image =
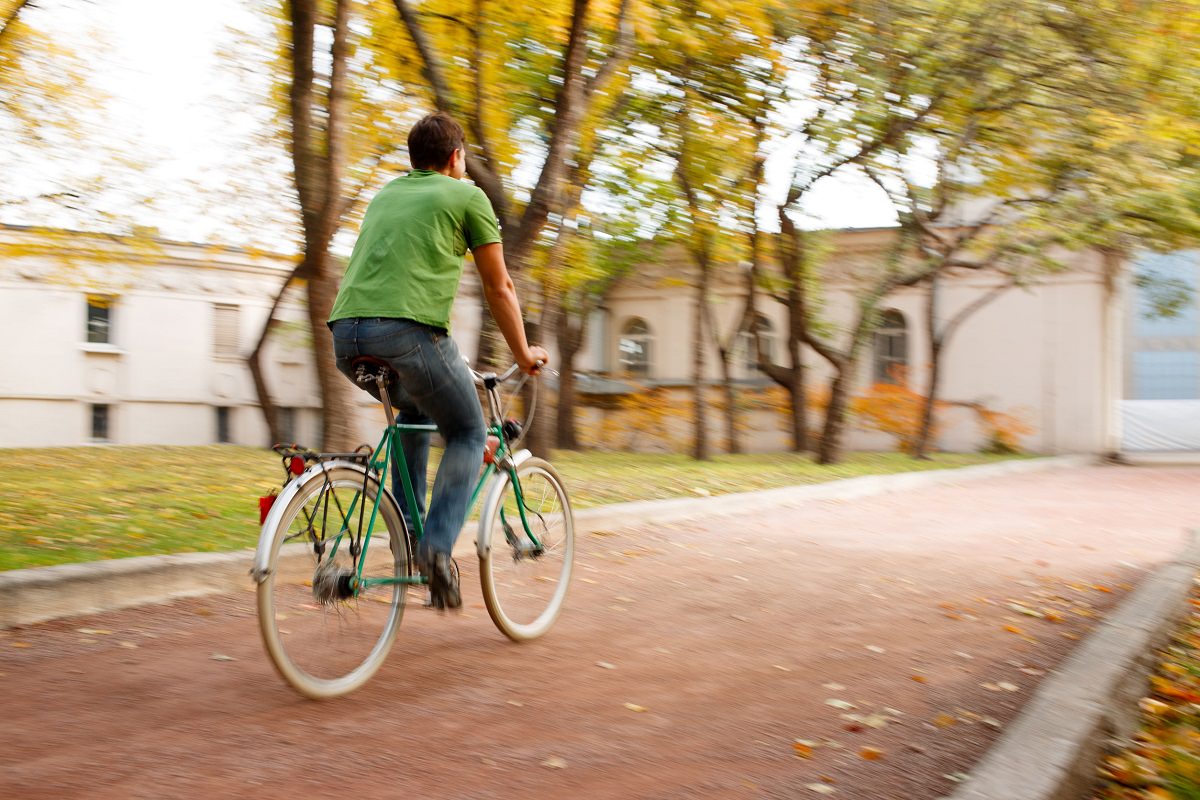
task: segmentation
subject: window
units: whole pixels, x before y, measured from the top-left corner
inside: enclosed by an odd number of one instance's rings
[[[650,373],[651,344],[652,336],[648,325],[641,318],[633,318],[624,325],[618,344],[618,353],[619,369],[622,373],[632,376],[649,377]]]
[[[904,373],[908,365],[907,354],[907,330],[904,315],[893,309],[883,312],[879,326],[874,336],[873,383],[904,384]]]
[[[91,439],[95,441],[108,441],[110,437],[109,427],[110,413],[109,415],[110,406],[103,404],[93,404],[91,407]]]
[[[227,407],[216,407],[216,415],[217,443],[229,443],[232,441],[231,436],[231,424],[230,426],[231,410]]]
[[[86,342],[92,344],[111,344],[111,315],[114,298],[110,296],[89,294],[87,298],[86,331]]]
[[[214,304],[214,332],[213,336],[214,348],[214,355],[226,357],[239,357],[239,306],[226,304]]]
[[[758,359],[756,353],[756,332],[759,336],[762,357],[768,362],[773,361],[773,326],[770,320],[764,315],[758,314],[755,318],[753,325],[746,324],[738,333],[737,351],[748,375],[758,374]]]
[[[1142,351],[1133,353],[1133,370],[1134,398],[1139,400],[1154,399],[1200,399],[1200,352],[1190,351]]]

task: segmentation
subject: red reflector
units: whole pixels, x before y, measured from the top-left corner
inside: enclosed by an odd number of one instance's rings
[[[275,500],[276,495],[267,495],[259,498],[260,525],[264,523],[267,516]]]
[[[493,464],[495,461],[495,455],[500,444],[498,437],[493,435],[489,435],[486,440],[485,450],[483,456],[483,460],[485,464]]]
[[[291,473],[298,476],[304,472],[305,466],[305,461],[302,457],[297,455],[292,457],[290,461],[289,469]]]

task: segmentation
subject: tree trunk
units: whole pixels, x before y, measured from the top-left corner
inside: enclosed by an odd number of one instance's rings
[[[356,400],[358,390],[335,368],[332,335],[326,323],[336,295],[337,281],[327,253],[323,266],[313,270],[308,282],[308,312],[312,334],[314,363],[322,399],[322,449],[347,452],[361,443],[356,423]]]
[[[835,364],[836,373],[830,387],[830,397],[825,419],[817,460],[819,464],[826,465],[838,463],[842,456],[842,442],[849,401],[850,378],[855,365],[852,361]]]
[[[737,391],[733,383],[731,365],[728,351],[721,351],[720,363],[722,378],[722,385],[725,407],[724,412],[726,435],[726,450],[730,453],[738,453],[742,452],[738,429]]]
[[[934,412],[940,389],[942,341],[936,337],[931,344],[931,358],[925,396],[922,402],[920,426],[914,448],[913,456],[918,459],[928,460],[932,436]]]
[[[792,451],[798,453],[806,452],[810,446],[808,431],[807,414],[806,381],[805,368],[802,362],[802,346],[798,338],[789,335],[788,345],[791,367],[789,375],[789,384],[786,388],[788,392],[790,403],[790,411]]]
[[[693,317],[693,421],[694,429],[692,455],[696,460],[707,460],[709,456],[707,433],[707,401],[704,380],[705,353],[704,320],[704,306],[707,296],[707,284],[708,278],[705,266],[701,266],[699,271],[696,302]]]
[[[925,312],[925,324],[927,337],[930,344],[930,363],[925,396],[922,403],[920,425],[914,447],[913,456],[918,459],[928,460],[928,451],[932,434],[934,411],[939,385],[942,342],[937,329],[937,316],[939,303],[940,271],[934,271],[930,277]]]
[[[261,410],[268,428],[269,444],[282,442],[282,436],[276,407],[267,384],[261,361],[262,353],[268,338],[275,325],[275,313],[292,283],[302,272],[301,264],[285,279],[268,312],[260,335],[254,348],[247,358],[247,364],[252,377]]]
[[[552,448],[557,445],[555,440],[556,428],[555,411],[557,407],[557,399],[548,385],[548,381],[544,378],[529,382],[529,386],[535,386],[538,393],[537,402],[537,412],[527,433],[526,447],[536,454],[548,456]],[[527,335],[532,343],[539,343],[556,329],[556,316],[562,299],[555,297],[556,289],[548,282],[543,285],[542,313],[537,323],[527,325]],[[562,365],[554,364],[551,368],[562,374]]]
[[[559,384],[556,435],[558,448],[572,450],[578,449],[578,443],[576,425],[576,386],[574,361],[583,344],[586,318],[578,329],[573,329],[568,316],[565,311],[559,315],[556,327],[557,331],[557,343],[561,362]]]
[[[325,59],[315,54],[315,29],[319,15],[316,0],[292,0],[288,7],[290,16],[292,78],[289,91],[294,178],[301,210],[304,239],[303,271],[308,280],[308,315],[313,341],[313,356],[322,405],[322,447],[326,449],[350,449],[356,444],[354,394],[355,388],[335,368],[332,353],[332,336],[326,324],[336,293],[336,267],[330,258],[329,245],[337,230],[343,202],[342,189],[345,157],[344,127],[349,18],[349,0],[337,0],[333,7],[332,38],[329,53],[328,90],[323,93],[314,89],[318,79],[314,65]]]

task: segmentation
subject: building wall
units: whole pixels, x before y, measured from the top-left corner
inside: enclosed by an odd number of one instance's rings
[[[1011,288],[967,319],[958,329],[943,354],[941,397],[945,400],[977,404],[1016,416],[1035,430],[1021,441],[1028,450],[1046,453],[1103,451],[1105,430],[1103,337],[1105,292],[1100,259],[1096,253],[1060,254],[1068,269],[1027,288]],[[614,367],[620,330],[631,317],[644,318],[654,333],[651,377],[667,383],[690,383],[692,374],[691,333],[695,291],[678,277],[686,265],[671,270],[659,281],[643,276],[631,286],[619,286],[607,299],[609,337],[607,357]],[[855,240],[857,232],[846,232],[826,267],[827,283],[820,298],[825,318],[836,332],[836,342],[844,342],[856,309],[853,286],[836,278],[869,262],[870,249]],[[925,394],[930,347],[924,324],[925,290],[905,289],[888,296],[880,308],[898,310],[905,318],[908,343],[908,385]],[[974,412],[958,406],[938,412],[943,424],[937,445],[946,450],[974,451],[987,441]],[[945,321],[995,286],[995,279],[970,273],[945,281],[940,297],[940,318]],[[733,329],[742,310],[744,290],[734,282],[714,289],[714,311],[725,336]],[[771,320],[777,362],[783,359],[787,310],[777,302],[762,298],[758,310]],[[804,347],[810,392],[826,387],[832,371],[817,353]],[[860,449],[891,449],[892,437],[851,426],[847,445]],[[868,345],[860,360],[852,393],[862,393],[872,382],[872,348]],[[720,374],[717,352],[710,342],[707,346],[705,380],[718,381]],[[777,449],[787,446],[786,432],[766,437]],[[715,435],[720,437],[720,416],[710,417]],[[809,424],[819,428],[820,413],[813,413]],[[857,238],[877,237],[873,230]]]
[[[108,406],[108,435],[103,441],[128,444],[207,444],[217,442],[217,407],[228,407],[229,441],[251,445],[266,445],[267,433],[245,358],[255,342],[277,289],[292,267],[292,260],[231,250],[161,242],[132,246],[120,241],[79,235],[77,253],[57,240],[56,249],[37,247],[40,233],[3,227],[0,231],[0,336],[7,344],[0,352],[0,447],[66,446],[92,442],[92,406]],[[317,432],[319,399],[311,375],[311,359],[306,342],[280,334],[265,351],[266,373],[281,405],[295,407],[297,437],[311,441]],[[88,343],[88,295],[113,297],[109,342]],[[237,307],[237,336],[232,352],[216,353],[214,308],[218,304]],[[279,317],[302,321],[302,308],[286,302]]]
[[[147,250],[104,239],[74,256],[65,247],[29,248],[34,232],[0,228],[0,334],[8,345],[0,351],[0,446],[75,445],[91,441],[92,405],[109,406],[109,442],[137,444],[203,444],[217,441],[217,408],[227,408],[230,441],[250,445],[267,445],[267,433],[244,357],[253,345],[278,287],[292,265],[292,260],[234,250],[159,242]],[[958,331],[945,354],[941,397],[1015,414],[1034,427],[1024,446],[1042,453],[1102,451],[1106,419],[1104,338],[1105,288],[1097,255],[1064,255],[1071,269],[1027,289],[1011,289],[969,319]],[[575,366],[581,371],[615,376],[621,330],[630,319],[642,318],[653,332],[651,382],[672,386],[685,406],[692,375],[693,297],[686,260],[667,256],[616,287],[588,329],[594,334]],[[265,354],[267,377],[279,406],[294,409],[294,440],[307,444],[319,441],[319,407],[305,318],[298,293],[276,312],[282,320]],[[870,264],[890,233],[849,231],[839,234],[821,300],[830,326],[844,329],[854,314],[852,287],[838,279]],[[882,305],[900,312],[906,321],[910,386],[923,393],[928,349],[923,323],[924,293],[911,289],[895,293]],[[474,269],[468,264],[451,330],[464,354],[474,357],[480,306]],[[746,415],[745,447],[756,451],[786,448],[788,424],[781,414],[760,410]],[[972,412],[957,408],[941,412],[945,422],[938,444],[948,450],[975,450],[984,440]],[[940,300],[945,319],[991,289],[990,278],[970,274],[947,281]],[[728,282],[714,287],[714,313],[724,335],[734,329],[742,309],[741,276],[732,271]],[[88,293],[114,295],[111,344],[87,344]],[[216,353],[214,311],[216,304],[238,307],[238,337],[234,353]],[[771,321],[776,359],[784,357],[785,308],[763,296],[758,310]],[[377,403],[363,392],[360,405],[361,440],[375,442],[383,417]],[[891,437],[851,428],[848,446],[864,449],[891,449]],[[824,386],[830,371],[813,351],[805,349],[811,390]],[[690,419],[681,413],[670,420],[675,449],[687,449]],[[871,381],[872,353],[868,347],[859,364],[855,392],[865,389]],[[708,414],[714,446],[723,443],[723,417],[715,406]],[[708,343],[706,381],[719,380],[716,350]],[[610,411],[583,409],[584,427],[597,427]],[[758,385],[768,384],[739,360],[733,374]],[[651,449],[664,446],[639,436],[633,446]]]

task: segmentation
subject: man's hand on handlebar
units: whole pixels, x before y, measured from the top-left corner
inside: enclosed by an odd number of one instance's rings
[[[530,375],[536,375],[540,369],[548,364],[549,360],[549,356],[547,351],[543,347],[534,345],[528,348],[527,356],[518,359],[518,364],[523,371]]]

